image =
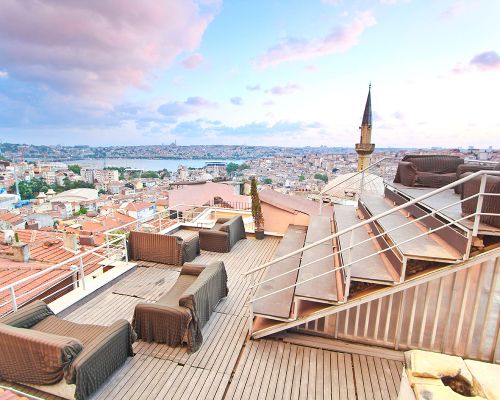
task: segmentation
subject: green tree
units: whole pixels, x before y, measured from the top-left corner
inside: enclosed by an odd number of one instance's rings
[[[262,213],[260,200],[259,195],[257,189],[257,183],[255,177],[253,177],[251,183],[251,189],[252,211],[252,215],[254,220],[255,226],[255,230],[263,230],[264,226],[264,218]]]
[[[250,165],[245,163],[242,163],[242,164],[238,166],[238,170],[243,170],[250,169]]]
[[[19,181],[19,194],[23,200],[35,198],[40,192],[44,192],[48,191],[49,187],[43,178],[34,178],[29,181]],[[15,184],[10,187],[10,192],[15,192],[16,190]]]
[[[143,178],[158,178],[160,177],[158,173],[155,171],[144,171],[141,176]]]
[[[80,175],[81,171],[81,167],[79,165],[75,164],[71,165],[68,165],[68,169],[76,174]]]
[[[227,164],[226,169],[228,175],[230,175],[237,171],[238,169],[238,164],[231,162]]]
[[[263,181],[264,184],[272,184],[272,179],[268,178],[265,178]]]
[[[83,215],[87,214],[87,210],[86,208],[81,206],[79,210],[74,213],[77,215]]]
[[[305,180],[305,179],[304,175],[300,175],[298,178],[299,182],[301,182]]]
[[[326,184],[328,181],[328,176],[326,174],[316,173],[314,176],[315,179],[318,179],[324,181]]]

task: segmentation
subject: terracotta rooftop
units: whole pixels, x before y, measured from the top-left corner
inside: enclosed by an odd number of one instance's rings
[[[319,215],[320,206],[319,203],[300,196],[293,196],[281,193],[271,189],[265,189],[259,192],[259,196],[261,201],[286,210],[292,212],[301,212],[310,215]],[[323,215],[332,215],[333,209],[330,205],[323,205]]]

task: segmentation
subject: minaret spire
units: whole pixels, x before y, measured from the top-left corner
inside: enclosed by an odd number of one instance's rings
[[[371,143],[372,119],[371,94],[371,83],[370,81],[368,94],[363,115],[361,127],[360,143],[356,144],[355,148],[358,155],[358,172],[368,167],[370,163],[370,154],[374,151],[375,145]]]

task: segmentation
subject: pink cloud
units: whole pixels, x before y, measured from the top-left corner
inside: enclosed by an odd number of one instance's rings
[[[2,0],[2,10],[0,14],[0,64],[5,66],[13,79],[39,83],[67,95],[83,96],[100,101],[109,101],[120,95],[130,86],[145,87],[145,80],[154,69],[168,66],[180,52],[196,50],[205,30],[217,11],[216,7],[199,6],[192,0],[179,2],[175,0],[143,0],[139,3],[135,0],[66,0],[62,2],[51,0],[21,2],[14,0]]]
[[[465,1],[463,0],[459,0],[452,3],[441,13],[441,17],[447,19],[451,19],[465,12],[467,7]]]
[[[330,34],[318,40],[314,39],[311,40],[302,38],[286,38],[276,45],[268,49],[256,62],[257,66],[263,68],[289,61],[298,60],[306,60],[325,55],[342,52],[351,48],[357,44],[362,33],[368,28],[376,24],[376,19],[369,10],[360,14],[353,19],[350,24],[334,29]]]
[[[285,95],[292,94],[301,89],[301,87],[297,84],[293,83],[289,83],[284,86],[277,86],[273,87],[268,91],[271,93],[275,95]]]
[[[500,55],[494,51],[487,51],[478,54],[473,57],[469,62],[469,63],[464,65],[463,63],[458,64],[451,70],[455,74],[461,74],[469,72],[476,70],[485,71],[496,70],[500,70]]]
[[[187,69],[194,69],[196,68],[203,63],[204,59],[204,58],[201,54],[197,53],[194,54],[186,58],[182,61],[182,65]]]

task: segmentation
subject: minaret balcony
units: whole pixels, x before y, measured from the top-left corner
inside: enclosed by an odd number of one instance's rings
[[[372,154],[375,148],[375,144],[369,143],[357,143],[359,144],[355,144],[355,149],[358,154]]]

